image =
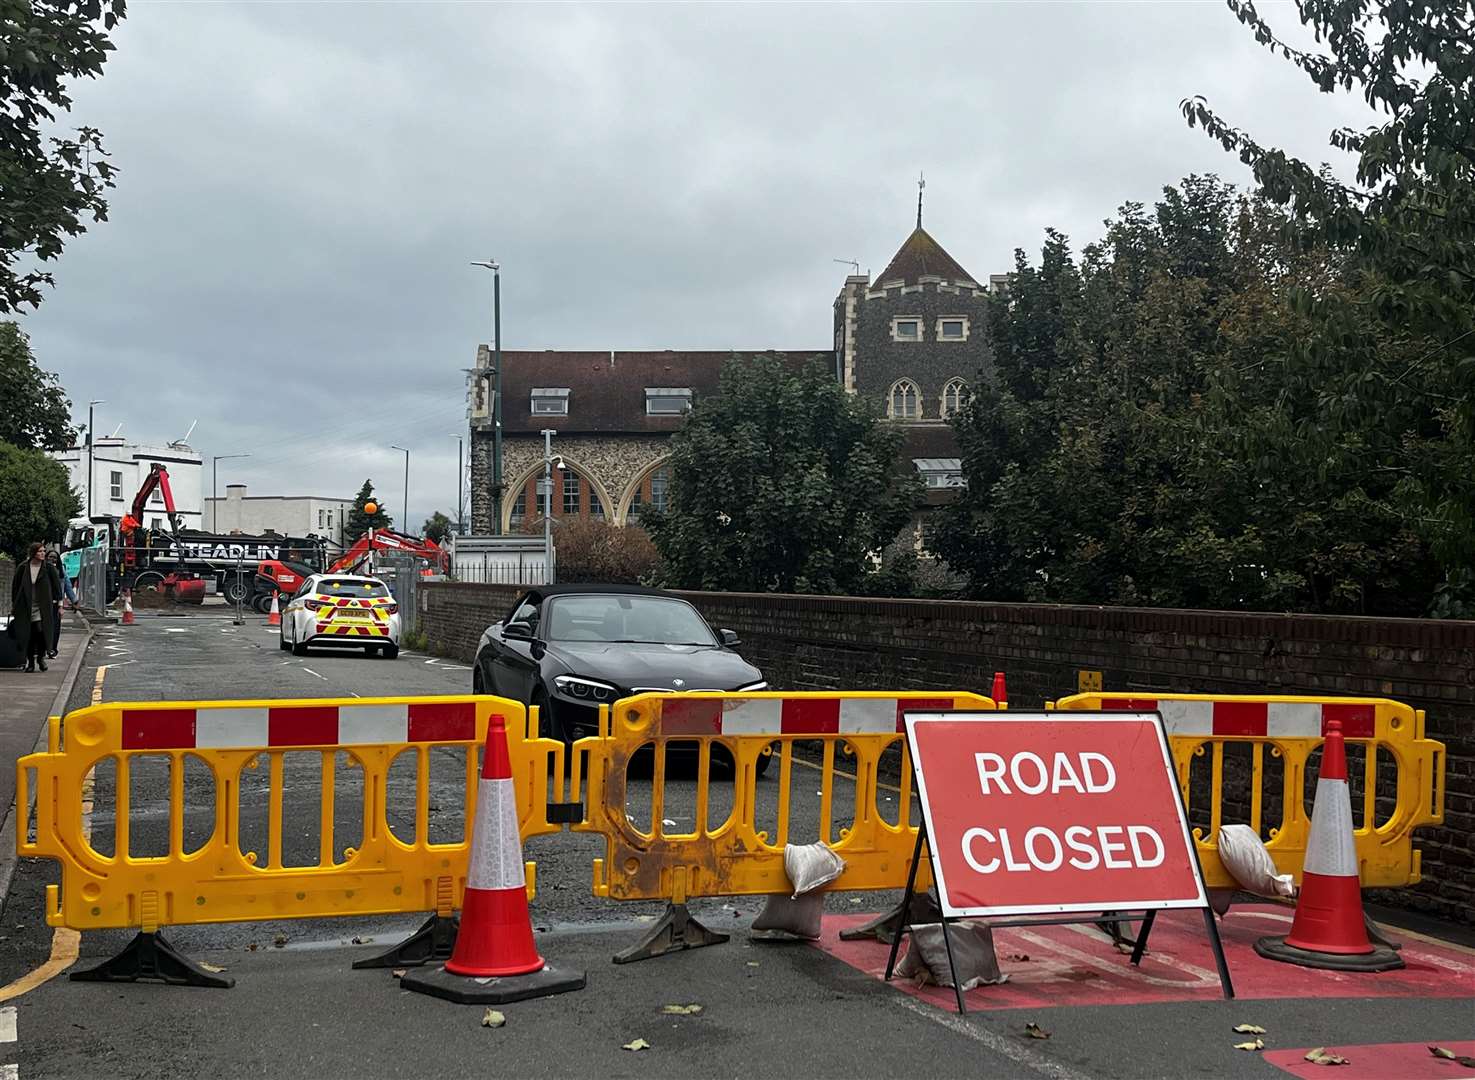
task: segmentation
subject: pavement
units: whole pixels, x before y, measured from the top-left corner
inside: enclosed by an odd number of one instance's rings
[[[42,919],[45,886],[58,878],[49,860],[19,860],[0,917],[0,1077],[464,1076],[473,1071],[522,1076],[903,1076],[917,1073],[1072,1078],[1301,1075],[1305,1048],[1333,1045],[1354,1063],[1331,1075],[1468,1076],[1472,1071],[1429,1056],[1425,1044],[1460,1046],[1472,1034],[1475,952],[1436,926],[1401,932],[1408,969],[1384,976],[1329,975],[1262,961],[1249,947],[1255,936],[1282,927],[1290,911],[1266,905],[1239,905],[1221,925],[1240,998],[1221,1000],[1201,922],[1183,915],[1162,916],[1140,972],[1091,926],[999,930],[995,941],[1008,984],[970,991],[968,1015],[956,1016],[950,992],[879,979],[887,950],[876,944],[840,944],[837,930],[895,901],[891,894],[828,894],[824,934],[817,944],[750,942],[746,931],[761,902],[751,898],[697,901],[693,914],[733,937],[728,944],[616,967],[609,958],[647,930],[659,906],[608,902],[590,895],[591,860],[604,852],[598,837],[565,833],[532,839],[525,854],[538,862],[538,895],[531,908],[539,948],[555,964],[588,969],[587,990],[503,1007],[505,1028],[482,1027],[482,1011],[403,991],[388,970],[352,971],[351,962],[411,933],[419,915],[171,927],[167,937],[181,950],[236,977],[234,990],[207,990],[143,984],[91,984],[44,976],[75,955],[78,968],[104,960],[128,942],[128,932],[54,932]],[[100,700],[342,697],[466,692],[471,682],[467,666],[407,652],[393,662],[345,652],[288,657],[259,616],[237,627],[228,616],[204,613],[143,617],[133,626],[99,627],[69,691],[69,709]],[[288,764],[284,798],[284,862],[314,863],[318,850],[315,769]],[[154,854],[168,837],[167,774],[138,768],[130,786],[130,851]],[[50,706],[38,678],[21,712],[6,672],[0,747],[8,756],[31,750]],[[459,836],[459,760],[432,760],[430,794],[440,828]],[[790,793],[798,843],[818,813],[818,773],[795,768]],[[259,845],[267,811],[265,789],[242,781],[240,803],[242,848]],[[213,819],[214,791],[195,792],[188,774],[184,833],[201,843]],[[116,795],[99,769],[92,820],[94,847],[111,843]],[[414,775],[390,772],[385,813],[393,829],[413,811]],[[352,844],[362,800],[345,791],[335,803],[335,844]],[[695,776],[670,781],[665,813],[678,822],[694,813]],[[1234,1050],[1240,1022],[1266,1027],[1264,1052]],[[759,818],[777,805],[777,780],[771,775],[759,783]],[[649,784],[633,783],[627,813],[649,813]],[[712,783],[717,814],[732,798],[732,784]],[[667,1015],[672,1004],[701,1004],[699,1014]],[[8,760],[0,763],[0,781],[14,787]],[[1027,1036],[1027,1022],[1051,1033],[1045,1040]],[[841,783],[835,807],[855,801]],[[648,1049],[621,1049],[640,1038]]]

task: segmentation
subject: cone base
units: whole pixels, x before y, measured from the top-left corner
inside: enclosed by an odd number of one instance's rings
[[[1287,943],[1286,937],[1266,937],[1257,941],[1254,947],[1256,953],[1265,958],[1311,968],[1340,971],[1373,973],[1404,968],[1406,963],[1393,949],[1382,946],[1373,946],[1371,952],[1352,954],[1332,953],[1306,950]]]
[[[461,1004],[502,1004],[548,996],[583,989],[587,981],[587,973],[549,965],[531,974],[481,980],[448,972],[440,966],[409,970],[400,980],[400,988],[433,996]]]

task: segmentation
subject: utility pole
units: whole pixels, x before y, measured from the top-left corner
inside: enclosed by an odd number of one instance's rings
[[[546,584],[554,584],[552,535],[551,522],[551,502],[553,485],[552,478],[553,455],[551,449],[551,440],[556,431],[552,429],[543,429],[541,433],[545,440],[545,470],[544,475],[538,486],[539,492],[543,498],[543,517]]]
[[[102,398],[88,401],[88,423],[86,440],[87,444],[88,457],[87,505],[86,512],[89,522],[93,514],[93,491],[95,467],[94,406],[106,403]]]
[[[494,279],[493,395],[493,449],[492,490],[493,500],[492,535],[502,534],[503,503],[502,404],[501,382],[502,378],[501,323],[500,314],[500,266],[495,260],[473,261],[471,265],[492,270]]]
[[[456,475],[457,491],[457,535],[464,535],[463,467],[464,443],[463,436],[457,433],[452,433],[450,437],[456,438],[458,442],[458,463]]]
[[[212,483],[211,520],[210,531],[216,533],[220,532],[218,517],[219,506],[218,501],[218,461],[225,459],[245,458],[251,456],[250,452],[237,454],[219,455],[212,456]]]
[[[404,507],[401,531],[406,533],[410,532],[408,509],[408,492],[410,451],[406,448],[391,444],[391,449],[397,450],[405,454],[404,494]]]

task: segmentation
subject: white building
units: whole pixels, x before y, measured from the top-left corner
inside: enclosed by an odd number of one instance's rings
[[[182,441],[161,446],[131,443],[118,437],[97,439],[92,447],[83,444],[52,452],[52,456],[64,464],[82,503],[84,517],[109,516],[120,518],[130,510],[134,497],[156,461],[168,469],[171,491],[184,528],[201,529],[203,520],[202,491],[203,471],[202,456]],[[156,490],[146,506],[143,523],[149,529],[169,528],[161,491]]]
[[[258,536],[269,531],[294,537],[319,536],[340,547],[344,545],[346,520],[355,500],[312,496],[249,496],[244,484],[226,485],[224,498],[206,498],[205,529],[209,532],[219,534],[239,533]]]

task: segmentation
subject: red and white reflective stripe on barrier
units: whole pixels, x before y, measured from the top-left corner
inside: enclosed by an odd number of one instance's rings
[[[663,735],[828,734],[896,733],[905,731],[902,718],[906,711],[933,711],[954,709],[955,698],[833,698],[670,698],[661,703],[661,728]]]
[[[474,740],[477,710],[474,701],[378,704],[249,706],[237,707],[125,709],[122,714],[122,748],[127,749],[176,749],[378,744]]]
[[[1344,737],[1371,738],[1375,735],[1376,706],[1371,703],[1335,703],[1157,699],[1150,697],[1105,697],[1100,702],[1104,711],[1160,711],[1169,735],[1203,735],[1294,738],[1325,736],[1327,723],[1341,721]]]
[[[479,784],[473,839],[469,856],[467,883],[469,889],[489,890],[524,889],[526,883],[513,779],[483,779]]]

